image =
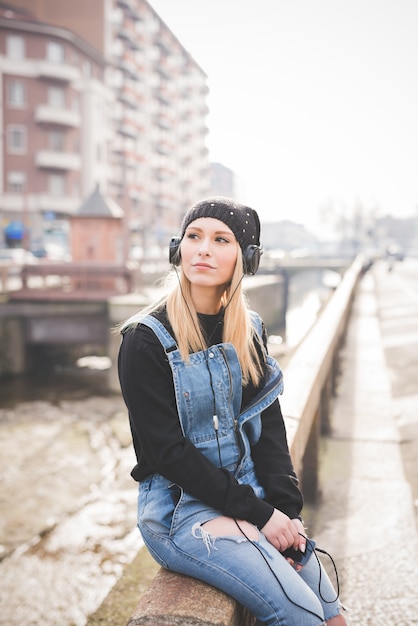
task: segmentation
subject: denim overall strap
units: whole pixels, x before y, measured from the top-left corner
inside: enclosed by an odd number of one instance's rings
[[[220,464],[217,438],[225,451],[222,457],[222,466],[227,467],[234,473],[241,454],[235,432],[236,425],[235,420],[240,411],[242,395],[241,367],[233,344],[223,343],[211,346],[205,350],[190,354],[187,361],[183,360],[173,337],[157,319],[151,316],[147,316],[141,319],[141,323],[151,328],[155,333],[165,350],[172,372],[178,415],[183,434],[206,456],[216,465]]]

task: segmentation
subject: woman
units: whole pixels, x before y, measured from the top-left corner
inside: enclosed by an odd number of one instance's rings
[[[132,471],[133,478],[139,482],[138,525],[145,543],[153,556],[163,567],[203,580],[223,590],[249,609],[261,623],[293,626],[346,625],[334,592],[325,572],[321,572],[321,589],[318,560],[312,556],[303,567],[280,553],[291,547],[305,553],[306,539],[300,513],[303,503],[289,454],[284,424],[278,399],[283,387],[281,370],[266,351],[266,334],[261,317],[248,309],[242,287],[243,275],[256,273],[260,256],[260,223],[256,212],[227,198],[210,198],[199,202],[186,213],[181,226],[181,235],[170,243],[170,258],[175,268],[175,284],[163,299],[123,324],[119,363],[119,373],[122,392],[128,409],[137,464]]]

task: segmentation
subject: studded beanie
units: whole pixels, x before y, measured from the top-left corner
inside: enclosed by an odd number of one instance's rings
[[[234,234],[244,254],[249,245],[260,245],[260,223],[258,215],[256,211],[229,198],[220,196],[206,199],[200,201],[191,207],[184,216],[181,227],[181,239],[184,236],[186,229],[191,223],[197,219],[206,217],[218,219],[228,226]]]

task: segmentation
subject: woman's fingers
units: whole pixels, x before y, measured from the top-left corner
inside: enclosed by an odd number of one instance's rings
[[[280,551],[283,551],[298,541],[298,533],[294,525],[288,516],[276,509],[275,509],[271,517],[261,531],[266,537],[270,543]]]

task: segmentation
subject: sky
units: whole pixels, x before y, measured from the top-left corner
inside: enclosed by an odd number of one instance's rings
[[[337,215],[351,216],[356,209],[366,216],[417,216],[418,204],[418,0],[149,0],[153,7],[208,76],[208,144],[210,160],[220,162],[235,172],[237,179],[236,198],[258,210],[262,221],[288,219],[313,225]]]

